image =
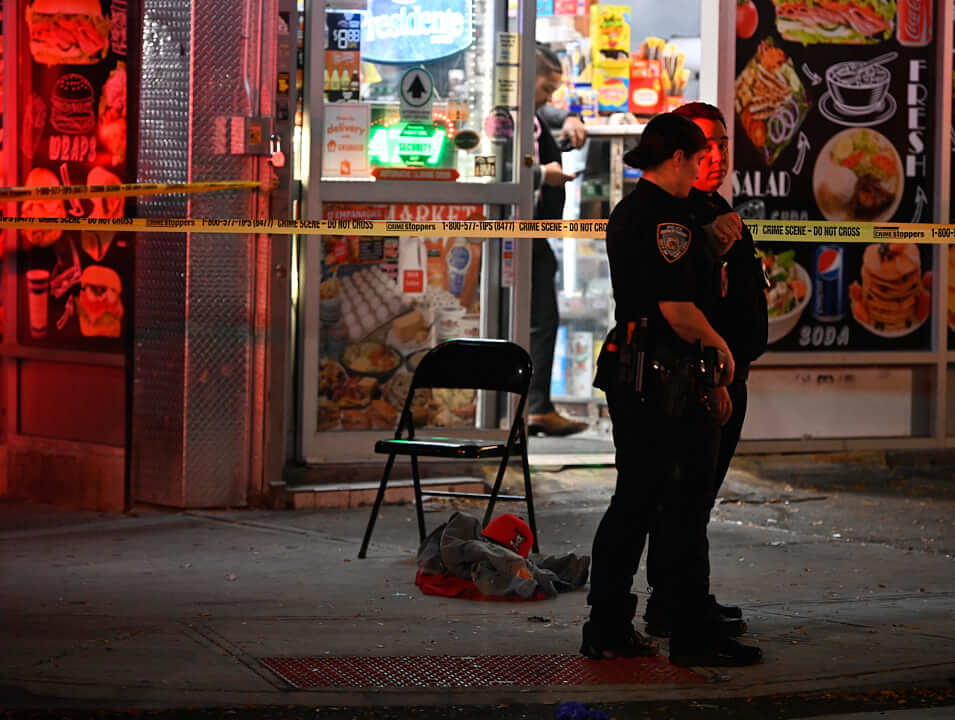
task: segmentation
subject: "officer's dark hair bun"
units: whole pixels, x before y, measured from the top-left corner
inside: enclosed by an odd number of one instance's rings
[[[673,156],[677,150],[683,150],[685,154],[691,155],[706,147],[705,133],[692,121],[673,113],[661,113],[652,118],[643,131],[639,144],[623,156],[624,162],[634,168],[647,169],[657,166]]]

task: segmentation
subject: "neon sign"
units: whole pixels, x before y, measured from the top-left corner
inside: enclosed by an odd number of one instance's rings
[[[400,123],[387,127],[378,125],[371,127],[368,154],[371,164],[377,166],[438,166],[446,157],[447,132],[442,128]]]
[[[363,59],[383,63],[411,63],[426,62],[446,57],[467,49],[472,44],[473,34],[470,0],[371,0],[361,28],[361,45]]]

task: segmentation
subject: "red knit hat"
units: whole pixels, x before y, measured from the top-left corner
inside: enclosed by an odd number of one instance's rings
[[[525,558],[529,555],[533,542],[533,535],[531,529],[525,521],[516,515],[507,512],[494,518],[482,532],[483,536],[509,549]]]

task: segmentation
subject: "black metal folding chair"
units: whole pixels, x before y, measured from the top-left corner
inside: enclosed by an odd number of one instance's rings
[[[453,339],[440,344],[428,352],[421,360],[415,371],[394,438],[376,442],[375,452],[389,455],[359,552],[359,558],[365,557],[396,455],[410,455],[418,527],[420,542],[426,537],[422,496],[486,498],[488,503],[483,522],[485,527],[490,521],[496,501],[525,501],[528,513],[528,522],[534,537],[534,550],[539,552],[527,451],[527,440],[524,411],[532,370],[531,356],[522,347],[509,341],[488,339]],[[440,388],[486,390],[511,393],[520,396],[505,443],[499,439],[438,436],[416,437],[411,409],[415,391],[421,388]],[[490,493],[471,493],[447,491],[422,491],[417,457],[423,456],[470,460],[501,458],[495,482]],[[501,495],[499,491],[508,462],[519,452],[522,464],[525,490],[524,495]]]

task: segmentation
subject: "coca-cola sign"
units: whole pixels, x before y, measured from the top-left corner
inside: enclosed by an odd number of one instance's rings
[[[933,31],[933,0],[898,0],[898,11],[897,40],[902,45],[913,47],[925,47],[932,41]]]

